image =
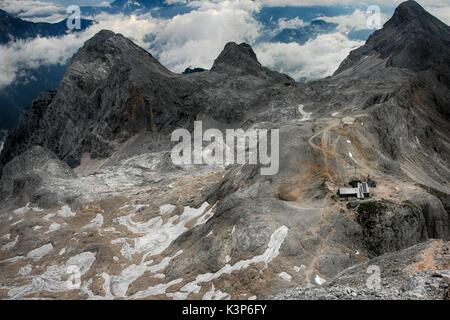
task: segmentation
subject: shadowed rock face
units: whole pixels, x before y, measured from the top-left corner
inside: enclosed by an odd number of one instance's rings
[[[425,218],[421,211],[415,206],[406,204],[396,205],[392,203],[378,202],[368,202],[360,205],[358,209],[357,221],[362,226],[365,245],[372,256],[378,256],[385,253],[397,251],[404,249],[421,242],[428,240],[428,237]],[[448,231],[448,224],[446,228]]]
[[[9,137],[1,157],[3,172],[0,184],[6,199],[0,203],[1,260],[5,264],[0,280],[11,289],[0,291],[1,296],[20,298],[63,295],[80,298],[200,298],[217,295],[239,299],[274,294],[292,287],[317,287],[326,281],[340,290],[355,279],[366,282],[367,266],[372,262],[388,270],[387,282],[407,275],[428,282],[435,267],[444,280],[448,266],[448,245],[440,241],[417,244],[431,238],[449,239],[448,203],[450,172],[448,167],[450,152],[448,106],[449,88],[445,68],[416,70],[413,62],[407,69],[388,62],[407,53],[408,61],[424,60],[419,51],[409,51],[385,41],[367,56],[359,56],[334,76],[299,86],[288,77],[263,68],[249,45],[228,43],[210,71],[180,75],[168,71],[152,56],[122,36],[103,30],[89,41],[73,58],[69,69],[57,92],[44,94],[24,116],[19,128]],[[259,165],[201,166],[175,166],[170,159],[170,132],[181,127],[192,129],[194,119],[202,119],[206,128],[252,128],[279,129],[279,172],[272,176],[259,175]],[[407,36],[422,38],[440,25],[413,3],[407,2],[398,9],[392,21],[378,34],[402,34],[403,28],[411,28],[409,17],[421,14],[418,32]],[[376,180],[377,186],[357,211],[347,208],[347,202],[336,197],[337,188],[347,186],[352,175]],[[65,291],[56,278],[70,259],[85,263],[82,290]],[[401,278],[385,298],[401,298],[400,287],[415,287]],[[442,284],[430,280],[433,285],[421,291],[430,297],[443,297],[442,291],[431,288]],[[19,267],[28,264],[34,269],[31,277],[17,276]],[[446,59],[441,52],[429,57],[432,65]],[[435,33],[437,45],[446,45],[446,34]],[[31,259],[37,255],[47,254],[38,265]],[[55,273],[45,274],[42,266],[50,265]],[[416,297],[406,292],[403,297]]]

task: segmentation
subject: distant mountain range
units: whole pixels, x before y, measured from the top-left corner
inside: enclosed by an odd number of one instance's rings
[[[42,37],[54,37],[61,36],[71,31],[67,26],[67,18],[57,23],[33,22],[24,20],[16,17],[0,9],[0,44],[5,44],[15,40],[23,40],[35,38],[39,36]],[[82,19],[81,22],[81,31],[86,29],[95,22],[91,20]]]

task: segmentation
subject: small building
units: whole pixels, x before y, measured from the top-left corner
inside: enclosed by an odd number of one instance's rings
[[[370,190],[368,185],[364,182],[358,182],[355,188],[346,188],[348,187],[340,188],[338,190],[338,195],[342,198],[347,198],[345,199],[352,198],[363,199],[366,197],[370,197]]]

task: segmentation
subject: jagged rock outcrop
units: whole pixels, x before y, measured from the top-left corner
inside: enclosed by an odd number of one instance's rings
[[[34,146],[8,163],[3,169],[3,173],[0,180],[0,198],[5,200],[10,199],[14,200],[16,205],[20,206],[24,206],[28,203],[34,203],[38,204],[42,207],[50,207],[60,203],[71,202],[72,195],[68,192],[63,192],[62,188],[58,191],[52,188],[53,180],[57,179],[62,180],[69,180],[77,177],[68,165],[60,160],[57,156],[45,148],[38,146]]]
[[[393,203],[385,202],[369,202],[361,203],[358,208],[357,222],[362,226],[363,232],[364,243],[369,253],[373,256],[377,256],[407,248],[418,243],[428,240],[427,227],[425,218],[419,208],[410,204],[397,205]]]
[[[372,201],[361,203],[358,208],[357,222],[362,226],[364,243],[368,251],[372,256],[376,256],[387,253],[401,250],[430,239],[438,239],[449,240],[450,227],[448,214],[445,210],[440,200],[432,195],[424,192],[415,194],[411,199],[400,204],[398,204],[388,201]]]
[[[15,157],[25,152],[30,145],[30,139],[39,128],[41,119],[43,118],[47,108],[54,100],[56,95],[56,91],[47,91],[41,93],[37,99],[33,102],[31,107],[24,110],[21,117],[18,127],[15,128],[6,140],[0,156],[0,168]]]
[[[428,237],[431,239],[439,239],[450,240],[450,213],[446,211],[442,201],[437,197],[431,194],[427,193],[423,193],[417,195],[409,200],[409,201],[420,209],[425,219],[427,230]]]

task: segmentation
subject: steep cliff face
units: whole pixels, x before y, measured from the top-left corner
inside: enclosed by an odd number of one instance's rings
[[[52,91],[48,91],[46,92],[42,92],[37,99],[33,102],[31,107],[24,110],[21,117],[19,124],[9,135],[6,140],[0,156],[0,167],[3,167],[4,165],[15,157],[25,152],[30,145],[30,139],[39,128],[40,122],[44,116],[47,108],[55,99],[56,92]]]

